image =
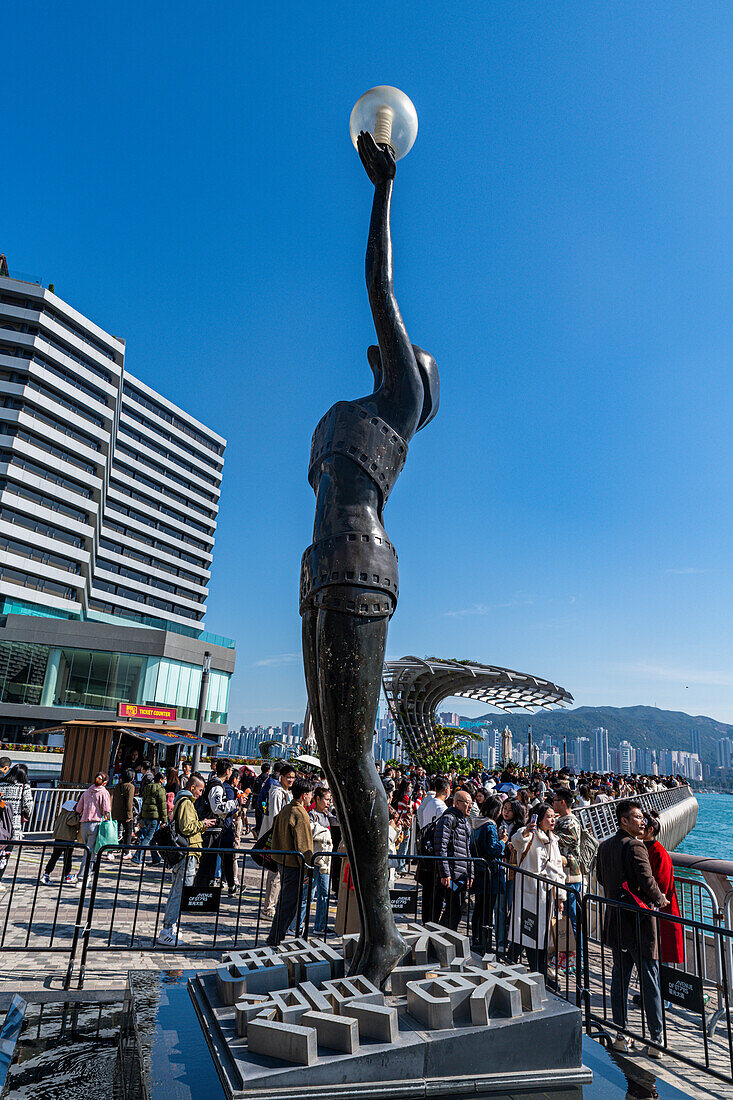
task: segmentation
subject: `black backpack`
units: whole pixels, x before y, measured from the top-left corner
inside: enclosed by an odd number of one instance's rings
[[[426,856],[435,856],[435,832],[437,823],[440,818],[436,818],[422,829],[418,835],[418,854]]]
[[[224,785],[222,780],[214,775],[212,775],[207,782],[201,795],[195,800],[194,807],[198,816],[202,820],[211,817],[212,812],[209,800],[210,791],[217,785],[223,789]]]
[[[178,849],[174,851],[165,851],[161,853],[165,866],[171,868],[177,866],[184,857],[186,850],[191,846],[188,838],[181,835],[178,831],[175,823],[180,807],[180,802],[175,808],[171,821],[158,828],[153,839],[153,844],[157,847]]]

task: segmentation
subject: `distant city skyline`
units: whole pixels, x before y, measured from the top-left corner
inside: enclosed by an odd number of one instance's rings
[[[662,750],[650,749],[622,739],[618,748],[608,748],[608,730],[598,726],[591,737],[542,736],[533,741],[533,758],[536,763],[555,769],[567,766],[580,771],[594,771],[599,773],[661,775],[678,774],[691,781],[700,782],[714,777],[714,770],[700,759],[699,752],[670,747]],[[504,759],[502,754],[505,743],[510,746],[510,759],[519,766],[528,766],[528,741],[511,737],[511,716],[497,716],[498,722],[485,721],[477,725],[471,718],[453,711],[442,711],[436,716],[442,725],[481,733],[483,739],[467,743],[463,748],[464,755],[477,760],[489,770],[499,767]],[[241,727],[230,731],[222,746],[222,753],[247,757],[258,757],[260,742],[275,741],[284,752],[273,755],[292,755],[301,748],[304,724],[284,721],[278,725]],[[381,705],[372,747],[378,760],[394,759],[407,763],[408,759],[389,709]],[[718,743],[716,751],[718,768],[733,769],[733,740],[723,737]],[[504,729],[509,731],[509,737],[503,736]]]

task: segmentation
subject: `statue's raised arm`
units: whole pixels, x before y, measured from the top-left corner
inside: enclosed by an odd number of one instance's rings
[[[394,292],[393,259],[391,233],[391,203],[396,171],[396,162],[389,146],[377,144],[371,133],[361,132],[357,140],[357,147],[361,161],[375,189],[367,245],[365,269],[367,288],[378,344],[369,348],[368,356],[375,378],[375,391],[384,407],[385,416],[406,441],[437,412],[439,393],[437,366],[431,355],[411,344]]]

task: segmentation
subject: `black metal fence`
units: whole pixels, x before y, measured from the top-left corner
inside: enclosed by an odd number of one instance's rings
[[[0,852],[0,952],[69,954],[69,960],[63,988],[69,988],[74,960],[84,925],[84,908],[92,857],[90,850],[79,843],[6,840]],[[51,880],[60,861],[62,870],[57,882]]]
[[[94,858],[90,875],[89,899],[82,941],[78,986],[82,988],[90,952],[146,951],[198,955],[214,955],[259,943],[262,937],[271,934],[277,942],[285,937],[291,922],[278,904],[272,921],[267,918],[264,903],[268,889],[279,876],[272,863],[258,863],[262,853],[241,849],[213,846],[197,850],[158,846],[147,848],[115,845],[101,848]],[[304,900],[309,866],[301,853],[267,851],[267,862],[274,856],[287,857],[295,862],[294,891]],[[166,857],[177,857],[175,866],[166,866]]]
[[[661,911],[641,909],[638,905],[588,893],[582,900],[582,928],[587,930],[590,905],[598,908],[603,928],[599,947],[600,955],[592,975],[587,951],[584,958],[582,996],[587,1033],[610,1030],[671,1056],[696,1070],[704,1068],[707,1073],[726,1083],[733,1082],[733,1033],[731,1029],[730,986],[726,958],[733,945],[733,930],[688,917],[678,917]],[[706,969],[704,957],[712,948],[718,965],[722,1015],[726,1028],[723,1043],[716,1046],[717,1064],[713,1063],[703,979]],[[681,963],[668,964],[652,957],[647,945],[655,941],[658,953],[665,924],[669,928],[680,927],[684,951]],[[628,997],[629,975],[635,966],[639,980],[639,993],[629,1009]],[[673,1005],[684,1023],[681,1036],[678,1020],[673,1043],[668,1028],[668,1014]],[[600,979],[600,988],[594,999],[593,978]]]
[[[591,892],[581,897],[577,887],[501,862],[490,865],[479,859],[471,861],[472,886],[461,884],[449,906],[450,888],[440,882],[439,856],[389,857],[408,872],[395,881],[390,895],[397,922],[437,920],[466,932],[474,950],[493,952],[508,962],[526,961],[531,970],[542,972],[552,993],[582,1006],[587,1031],[623,1034],[660,1050],[725,1082],[733,1081],[733,1036],[731,1020],[729,960],[733,954],[733,930],[687,914],[682,917],[640,910]],[[199,863],[188,851],[179,867],[167,868],[162,858],[181,849],[107,847],[93,855],[84,845],[34,841],[8,841],[0,853],[0,870],[5,862],[0,895],[0,952],[64,953],[68,958],[63,987],[69,988],[78,959],[79,989],[94,953],[131,952],[210,955],[279,940],[292,933],[308,938],[334,938],[356,930],[356,898],[349,882],[347,860],[342,853],[320,853],[311,865],[298,853],[270,852],[263,864],[261,854],[250,849],[204,848]],[[683,926],[683,950],[680,964],[662,966],[656,981],[662,991],[661,1038],[649,1030],[649,979],[640,982],[639,1005],[621,1008],[617,987],[620,945],[602,933],[608,910],[631,912],[638,942],[644,921],[666,922]],[[705,989],[718,991],[719,1038],[712,1038]],[[623,965],[645,971],[643,958],[631,952]],[[272,857],[288,857],[292,863],[283,873],[273,864]],[[674,1025],[670,1032],[666,1002],[675,1004]]]

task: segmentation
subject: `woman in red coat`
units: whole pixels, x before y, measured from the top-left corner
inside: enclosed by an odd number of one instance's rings
[[[680,912],[675,887],[672,861],[668,852],[657,839],[661,828],[659,818],[655,813],[645,812],[645,828],[643,839],[648,852],[652,873],[659,887],[669,900],[669,907],[664,910],[665,914],[680,917]],[[661,919],[659,923],[660,953],[660,961],[664,963],[682,963],[684,958],[683,949],[683,926],[674,922]]]

